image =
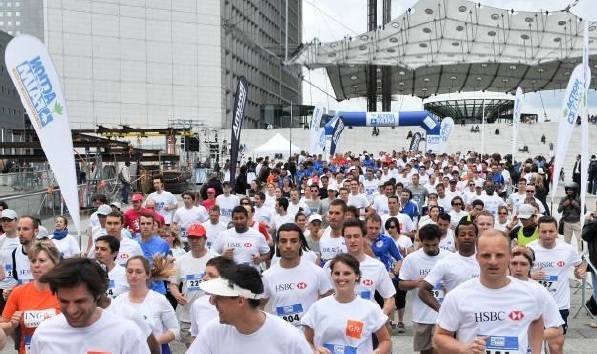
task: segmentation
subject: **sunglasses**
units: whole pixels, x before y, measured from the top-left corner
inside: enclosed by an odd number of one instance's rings
[[[499,212],[498,215],[508,215],[508,213],[506,212]]]
[[[527,193],[535,193],[535,190],[526,190]]]

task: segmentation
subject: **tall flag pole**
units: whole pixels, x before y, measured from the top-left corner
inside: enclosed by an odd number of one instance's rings
[[[586,204],[587,184],[587,178],[589,162],[588,139],[589,139],[588,132],[589,128],[588,123],[588,95],[591,78],[591,73],[589,65],[589,49],[588,20],[584,19],[583,55],[582,59],[584,82],[584,88],[583,107],[581,117],[581,183],[580,190],[581,210],[581,214],[584,214]],[[584,217],[581,217],[581,229],[584,225]]]
[[[239,76],[238,83],[234,102],[232,128],[231,131],[231,142],[230,175],[230,184],[234,189],[236,169],[238,162],[238,157],[240,145],[240,137],[244,116],[244,110],[246,105],[248,90],[247,82],[244,76]]]
[[[12,39],[6,47],[5,58],[7,69],[39,139],[42,148],[50,165],[76,229],[80,234],[80,210],[72,135],[65,103],[58,76],[45,45],[38,39],[30,35],[23,34]]]

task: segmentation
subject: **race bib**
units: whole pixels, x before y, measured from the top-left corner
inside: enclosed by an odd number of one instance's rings
[[[370,300],[372,299],[372,295],[371,291],[363,291],[359,294],[362,299]]]
[[[439,283],[435,285],[432,291],[434,298],[441,304],[445,296],[445,292],[442,284],[440,283]]]
[[[303,309],[302,304],[295,304],[293,305],[276,307],[276,311],[277,315],[286,321],[296,326],[300,325],[300,319],[303,313]]]
[[[30,352],[31,343],[32,335],[26,335],[25,337],[24,335],[25,353],[27,354],[31,353]]]
[[[555,292],[557,288],[558,278],[557,276],[552,275],[550,276],[546,276],[545,279],[539,280],[538,279],[538,283],[539,283],[545,287],[549,292]]]
[[[187,291],[196,291],[200,290],[200,286],[198,285],[202,282],[204,275],[205,274],[189,274],[187,275],[186,276],[186,287]]]
[[[114,293],[115,284],[114,280],[110,280],[109,282],[109,286],[106,292],[106,296],[107,296],[111,298],[115,298]]]
[[[212,242],[208,242],[210,241],[206,242],[206,246],[210,251],[212,248]]]
[[[186,228],[182,227],[180,233],[181,238],[187,238],[187,232]]]
[[[485,354],[514,354],[519,353],[518,337],[498,336],[487,336],[486,347]]]
[[[13,264],[6,264],[4,265],[6,278],[13,278],[12,265]]]
[[[343,345],[326,343],[322,346],[327,349],[333,354],[356,354],[357,352],[357,348],[349,346]]]
[[[52,317],[56,315],[56,309],[50,308],[51,309],[39,310],[31,310],[23,312],[23,321],[26,328],[36,328],[40,325],[42,321],[48,318]]]

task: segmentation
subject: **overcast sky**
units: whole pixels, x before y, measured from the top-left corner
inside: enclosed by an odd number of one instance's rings
[[[324,42],[334,41],[341,39],[346,35],[356,35],[367,31],[366,15],[366,8],[367,0],[303,0],[303,42],[310,42],[314,37]],[[577,0],[477,0],[483,5],[522,11],[561,10]],[[308,104],[320,104],[331,110],[366,110],[366,100],[361,98],[338,102],[311,85],[304,83],[303,88],[303,103]],[[526,94],[523,112],[536,113],[543,117],[542,99],[548,115],[553,121],[557,117],[564,94],[559,90],[551,90],[536,94]],[[316,86],[334,96],[334,94],[324,69],[310,70],[304,70],[305,79],[311,82]],[[570,11],[579,16],[585,16],[591,21],[597,21],[597,0],[580,0]],[[392,111],[422,110],[422,103],[420,99],[409,96],[402,96],[400,100],[392,102]],[[398,17],[415,4],[418,0],[392,0],[392,18]],[[594,89],[589,95],[589,105],[596,108],[590,109],[590,113],[597,114],[597,94]],[[378,0],[380,15],[383,0]]]

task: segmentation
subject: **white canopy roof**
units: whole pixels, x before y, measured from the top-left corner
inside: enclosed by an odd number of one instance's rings
[[[519,85],[525,92],[549,89],[565,88],[570,75],[576,65],[581,62],[584,21],[567,10],[528,12],[490,7],[465,0],[419,0],[411,9],[378,29],[338,41],[325,43],[315,40],[302,49],[292,62],[312,68],[326,68],[338,100],[365,96],[369,85],[378,85],[381,89],[381,75],[391,77],[391,89],[393,94],[407,94],[424,98],[436,94],[466,91],[483,91],[514,92]],[[590,68],[597,72],[597,47],[594,43],[597,38],[596,25],[589,23]],[[379,65],[372,79],[369,71],[372,65]],[[592,80],[592,88],[597,87],[597,80]]]
[[[277,134],[267,141],[267,142],[253,150],[253,153],[258,154],[266,154],[279,153],[286,154],[290,153],[292,154],[296,153],[300,153],[302,149],[294,144],[290,144],[289,140],[283,137],[281,134],[277,133]]]

